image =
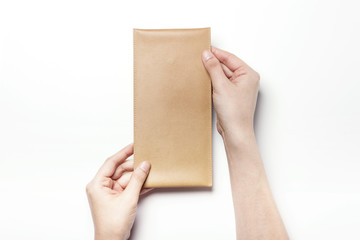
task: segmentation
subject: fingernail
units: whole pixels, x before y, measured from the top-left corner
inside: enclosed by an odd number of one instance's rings
[[[150,163],[146,161],[145,161],[141,163],[139,167],[143,170],[143,171],[148,172],[150,168]]]
[[[204,52],[203,50],[203,55],[202,56],[204,60],[205,61],[209,60],[212,56],[213,58],[213,55],[210,51],[206,50]]]

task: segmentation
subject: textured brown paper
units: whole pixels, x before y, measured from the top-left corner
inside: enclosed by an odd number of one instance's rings
[[[195,186],[212,187],[212,140],[211,79],[202,63],[201,54],[204,49],[210,50],[211,40],[210,28],[194,28],[192,29],[133,29],[134,59],[134,155],[135,167],[144,160],[151,162],[151,171],[144,185],[145,188],[156,187],[182,187]]]

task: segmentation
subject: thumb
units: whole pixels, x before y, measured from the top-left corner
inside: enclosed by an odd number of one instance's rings
[[[202,57],[203,63],[205,67],[210,75],[213,86],[216,88],[223,84],[227,78],[222,68],[218,59],[214,56],[212,52],[208,50],[204,50],[202,53]]]
[[[133,172],[131,176],[130,180],[125,190],[125,191],[130,192],[131,195],[139,195],[143,185],[149,173],[150,169],[150,163],[146,161],[142,161],[138,166]]]

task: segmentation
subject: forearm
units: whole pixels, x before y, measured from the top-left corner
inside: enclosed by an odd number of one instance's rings
[[[235,214],[236,222],[237,239],[288,239],[286,231],[274,201],[272,195],[267,179],[263,164],[257,145],[254,133],[251,131],[242,131],[242,134],[228,135],[224,132],[223,136],[228,162]]]

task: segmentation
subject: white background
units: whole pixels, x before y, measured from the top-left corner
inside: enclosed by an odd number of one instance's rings
[[[303,0],[193,1],[61,1],[0,1],[0,239],[92,239],[93,227],[84,187],[105,159],[133,140],[132,93],[133,88],[132,28],[187,28],[212,27],[212,45],[233,52],[259,72],[262,78],[255,123],[258,142],[272,190],[291,239],[360,239],[358,228],[360,220],[360,156],[359,152],[360,120],[360,78],[359,65],[360,21],[358,1]],[[213,143],[214,186],[211,191],[156,190],[141,200],[132,239],[235,239],[234,217],[226,158],[221,137],[213,128]]]

